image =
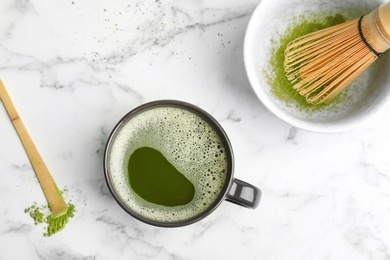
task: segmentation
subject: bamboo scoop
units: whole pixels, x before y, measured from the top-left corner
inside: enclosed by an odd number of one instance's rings
[[[67,212],[67,205],[64,200],[51,175],[34,144],[29,135],[12,102],[8,94],[2,81],[0,79],[0,97],[13,124],[16,130],[28,156],[33,167],[40,184],[42,188],[51,210],[54,218],[61,216]]]

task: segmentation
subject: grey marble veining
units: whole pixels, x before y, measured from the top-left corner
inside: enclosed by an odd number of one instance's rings
[[[390,120],[384,113],[363,127],[348,132],[328,135],[310,133],[291,127],[268,112],[256,97],[246,77],[242,57],[244,35],[251,13],[260,1],[161,1],[79,1],[5,0],[0,3],[2,16],[0,24],[0,74],[31,136],[60,188],[68,187],[64,197],[75,205],[77,211],[65,230],[51,237],[43,237],[43,226],[35,225],[24,209],[35,203],[43,206],[46,201],[26,155],[4,109],[0,108],[0,259],[240,259],[324,259],[390,260],[390,161],[388,157]],[[198,223],[183,228],[167,229],[148,226],[134,219],[124,212],[111,196],[104,179],[102,161],[105,143],[113,127],[122,116],[140,104],[157,99],[179,99],[195,104],[212,114],[223,126],[232,143],[235,157],[235,176],[262,188],[263,199],[256,210],[250,210],[225,202],[212,214]]]

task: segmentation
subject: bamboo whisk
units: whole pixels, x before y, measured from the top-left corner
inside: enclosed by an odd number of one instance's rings
[[[313,104],[319,104],[329,101],[335,97],[357,77],[362,72],[367,68],[384,52],[390,48],[390,2],[387,2],[365,16],[300,37],[289,43],[285,51],[285,56],[284,67],[288,80],[294,84],[293,88],[306,98],[307,102]]]

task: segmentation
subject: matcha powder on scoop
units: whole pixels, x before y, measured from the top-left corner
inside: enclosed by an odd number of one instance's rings
[[[70,218],[74,217],[75,207],[73,204],[69,203],[68,206],[67,212],[63,215],[53,219],[53,215],[49,215],[45,212],[48,212],[49,207],[47,206],[38,207],[35,202],[31,207],[25,209],[25,213],[29,213],[29,214],[34,220],[35,225],[42,224],[46,224],[47,226],[46,233],[45,231],[44,236],[50,236],[56,233],[57,233],[65,228]]]

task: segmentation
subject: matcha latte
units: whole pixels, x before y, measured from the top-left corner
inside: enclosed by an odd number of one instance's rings
[[[185,106],[168,105],[146,107],[138,111],[133,111],[120,122],[112,134],[106,150],[105,160],[106,176],[110,188],[119,204],[133,216],[161,223],[177,223],[193,219],[214,207],[225,194],[231,179],[232,158],[223,135],[210,119]]]

